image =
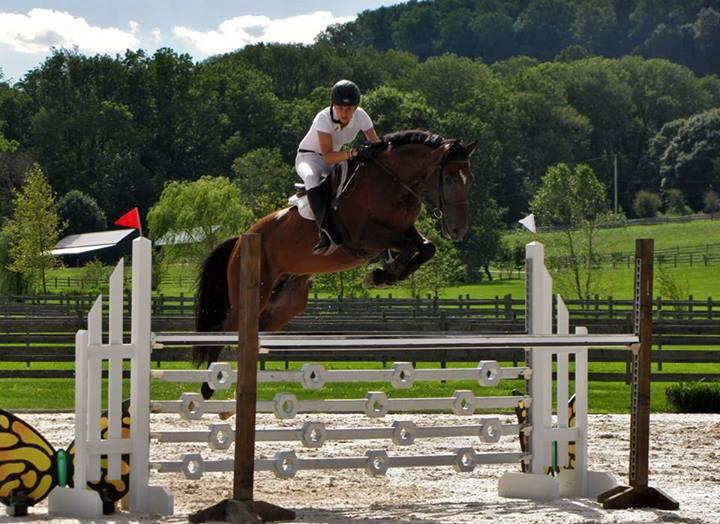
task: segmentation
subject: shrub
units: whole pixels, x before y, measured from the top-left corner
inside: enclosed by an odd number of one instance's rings
[[[666,198],[666,210],[667,214],[684,216],[693,213],[692,209],[688,206],[681,190],[676,188],[667,190],[665,194]]]
[[[633,209],[636,215],[640,218],[650,218],[655,216],[659,210],[662,204],[662,201],[658,193],[647,190],[640,190],[635,196],[633,204]]]
[[[105,265],[96,259],[93,259],[85,264],[81,273],[81,278],[84,282],[84,291],[91,294],[107,293],[109,286],[108,280],[113,268]]]
[[[682,383],[670,386],[666,390],[666,396],[669,402],[676,411],[684,413],[720,413],[720,383],[694,382],[690,383]]]
[[[58,212],[62,221],[67,223],[66,235],[86,233],[100,231],[104,231],[107,227],[105,214],[99,207],[95,199],[79,190],[70,190],[57,203]]]
[[[720,195],[716,192],[712,190],[709,190],[705,192],[703,197],[704,211],[711,214],[717,213],[720,209]]]

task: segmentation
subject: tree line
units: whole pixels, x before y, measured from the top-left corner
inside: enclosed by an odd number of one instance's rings
[[[15,85],[0,84],[0,185],[0,216],[7,216],[10,189],[20,186],[23,174],[34,160],[46,170],[52,187],[61,197],[75,188],[92,196],[109,218],[139,204],[144,214],[158,198],[165,184],[173,180],[196,180],[205,175],[226,176],[239,181],[248,191],[263,190],[262,210],[290,193],[294,179],[292,164],[297,144],[317,111],[328,103],[328,88],[339,78],[353,78],[365,92],[362,103],[372,116],[380,133],[412,128],[427,128],[450,137],[481,141],[472,163],[478,179],[474,196],[479,205],[491,198],[504,210],[508,224],[521,216],[547,168],[556,163],[589,163],[610,189],[616,154],[618,158],[620,207],[631,216],[634,194],[643,189],[680,188],[694,211],[702,208],[703,192],[718,185],[717,139],[720,80],[715,76],[698,77],[685,67],[664,60],[633,57],[541,62],[523,55],[489,65],[452,54],[421,60],[405,51],[339,48],[320,42],[314,45],[258,45],[195,65],[189,57],[164,48],[147,57],[141,50],[120,56],[86,56],[60,49]],[[247,197],[254,201],[262,195],[248,192]]]
[[[518,55],[526,55],[544,61],[552,60],[559,55],[622,57],[626,55],[637,55],[649,58],[663,58],[687,66],[700,75],[720,72],[720,0],[451,0],[413,1],[361,13],[356,20],[328,28],[322,38],[331,43],[357,47],[371,47],[383,51],[394,49],[408,51],[423,59],[440,54],[449,53],[480,59],[489,64]]]

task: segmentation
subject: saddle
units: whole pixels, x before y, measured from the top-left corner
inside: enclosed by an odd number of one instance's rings
[[[339,206],[339,198],[347,189],[350,183],[354,177],[360,164],[358,163],[354,166],[351,173],[349,164],[346,160],[334,165],[330,173],[321,181],[321,186],[325,192],[325,201],[329,203],[330,209],[328,209],[332,217]],[[301,217],[305,219],[314,221],[315,217],[307,200],[305,185],[302,183],[295,183],[294,186],[296,193],[288,199],[288,204],[292,207],[296,207]]]

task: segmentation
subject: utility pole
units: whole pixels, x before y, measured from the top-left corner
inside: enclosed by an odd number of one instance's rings
[[[618,210],[618,179],[617,156],[617,152],[614,155],[614,212],[617,216]]]

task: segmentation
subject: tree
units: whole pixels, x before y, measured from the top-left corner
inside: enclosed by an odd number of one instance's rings
[[[575,19],[574,7],[572,3],[561,0],[536,0],[529,3],[527,7],[517,18],[514,25],[514,29],[521,46],[521,52],[547,60],[551,59],[572,42],[572,25]]]
[[[490,264],[500,257],[502,240],[501,235],[503,228],[502,216],[504,212],[491,197],[486,197],[482,205],[473,207],[473,210],[470,229],[463,241],[459,244],[460,256],[470,271],[483,269],[489,281],[493,279],[489,269]]]
[[[573,167],[561,163],[550,167],[542,180],[542,185],[535,195],[530,205],[539,225],[562,229],[560,248],[566,253],[567,267],[554,269],[561,270],[560,276],[563,277],[562,270],[567,270],[576,295],[581,301],[591,295],[594,289],[592,258],[596,252],[595,239],[596,230],[609,216],[606,187],[601,183],[589,166],[582,164]]]
[[[25,184],[21,191],[16,193],[13,202],[13,216],[6,224],[4,229],[9,238],[10,270],[21,274],[30,285],[40,283],[43,293],[47,293],[47,271],[59,265],[59,260],[49,253],[57,243],[62,226],[55,210],[55,196],[40,166],[34,164],[26,175]]]
[[[107,222],[105,213],[101,210],[94,198],[79,190],[71,190],[58,200],[57,208],[59,215],[62,221],[68,225],[65,234],[69,235],[99,231],[104,231],[107,227]]]
[[[418,92],[404,92],[390,86],[380,86],[363,98],[363,105],[373,117],[375,127],[381,134],[385,134],[404,129],[432,129],[437,121],[437,113],[428,105],[426,99]]]
[[[697,209],[702,208],[702,197],[705,191],[713,187],[720,187],[720,162],[716,159],[720,158],[720,109],[712,109],[668,124],[651,140],[650,149],[654,161],[659,167],[659,174],[666,179],[666,185],[680,189],[686,195],[690,208]]]
[[[186,259],[191,262],[199,263],[220,240],[243,232],[252,221],[252,212],[244,200],[238,186],[225,177],[205,176],[194,182],[173,181],[166,185],[159,200],[148,212],[148,224],[150,235],[156,241],[164,237],[168,242],[163,248],[162,255],[168,259]],[[175,238],[184,243],[174,243]]]
[[[22,275],[10,270],[11,261],[9,251],[9,239],[6,231],[0,229],[0,294],[21,294],[27,290],[24,288]]]
[[[8,140],[0,133],[0,219],[10,215],[12,207],[12,198],[13,192],[22,185],[25,173],[29,170],[33,163],[32,156],[25,152],[18,151],[19,145],[16,141]]]
[[[239,157],[233,162],[232,169],[244,199],[250,206],[255,217],[259,218],[275,210],[286,207],[288,198],[293,192],[293,184],[296,180],[296,176],[292,167],[282,161],[279,149],[260,148]]]

